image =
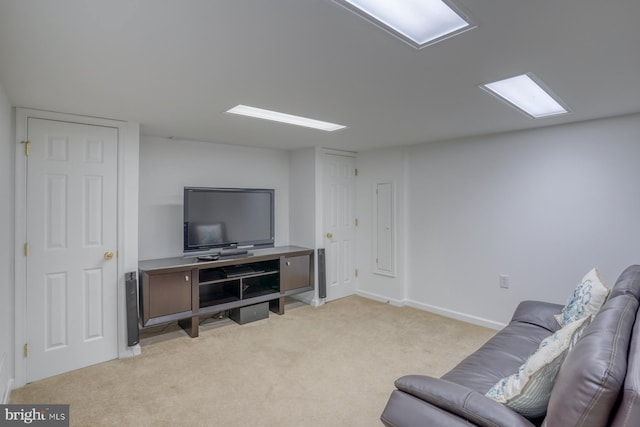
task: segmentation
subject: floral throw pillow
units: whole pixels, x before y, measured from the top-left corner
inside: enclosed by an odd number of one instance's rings
[[[576,320],[586,316],[595,315],[600,309],[609,295],[610,289],[606,287],[600,277],[596,268],[594,268],[587,273],[568,299],[566,304],[562,310],[561,314],[555,316],[560,326],[564,326]]]
[[[556,377],[567,354],[582,334],[582,332],[590,322],[592,315],[580,319],[562,328],[541,342],[537,351],[519,368],[518,372],[500,380],[486,393],[487,397],[504,404],[525,417],[534,418],[545,414]]]

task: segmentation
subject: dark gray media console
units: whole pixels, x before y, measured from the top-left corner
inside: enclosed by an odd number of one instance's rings
[[[314,251],[310,249],[294,246],[254,250],[249,256],[208,261],[201,261],[196,258],[171,258],[143,261],[139,263],[139,304],[141,328],[177,321],[191,337],[197,337],[200,317],[214,314],[223,311],[268,302],[270,310],[279,314],[284,314],[284,297],[308,291],[314,290]]]

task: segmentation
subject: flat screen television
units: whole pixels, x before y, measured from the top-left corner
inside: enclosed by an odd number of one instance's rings
[[[245,248],[260,248],[273,247],[275,239],[274,214],[275,189],[219,188],[184,187],[184,243],[183,248],[185,255],[195,255],[211,253],[224,253],[224,249]]]

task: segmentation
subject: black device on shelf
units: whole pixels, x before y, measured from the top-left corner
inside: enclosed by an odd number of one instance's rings
[[[183,249],[186,254],[193,255],[199,253],[216,253],[222,256],[228,256],[245,254],[248,248],[266,248],[274,246],[275,236],[274,214],[275,194],[275,189],[228,188],[184,187],[183,222],[184,226],[183,235]]]
[[[239,277],[255,273],[255,271],[251,265],[236,265],[238,266],[223,267],[222,270],[227,278],[235,277]]]

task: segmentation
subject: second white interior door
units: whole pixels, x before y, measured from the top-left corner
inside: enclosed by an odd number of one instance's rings
[[[331,154],[325,154],[323,180],[324,195],[323,199],[326,265],[327,301],[338,299],[355,293],[356,284],[354,258],[355,254],[355,158],[346,156]]]

